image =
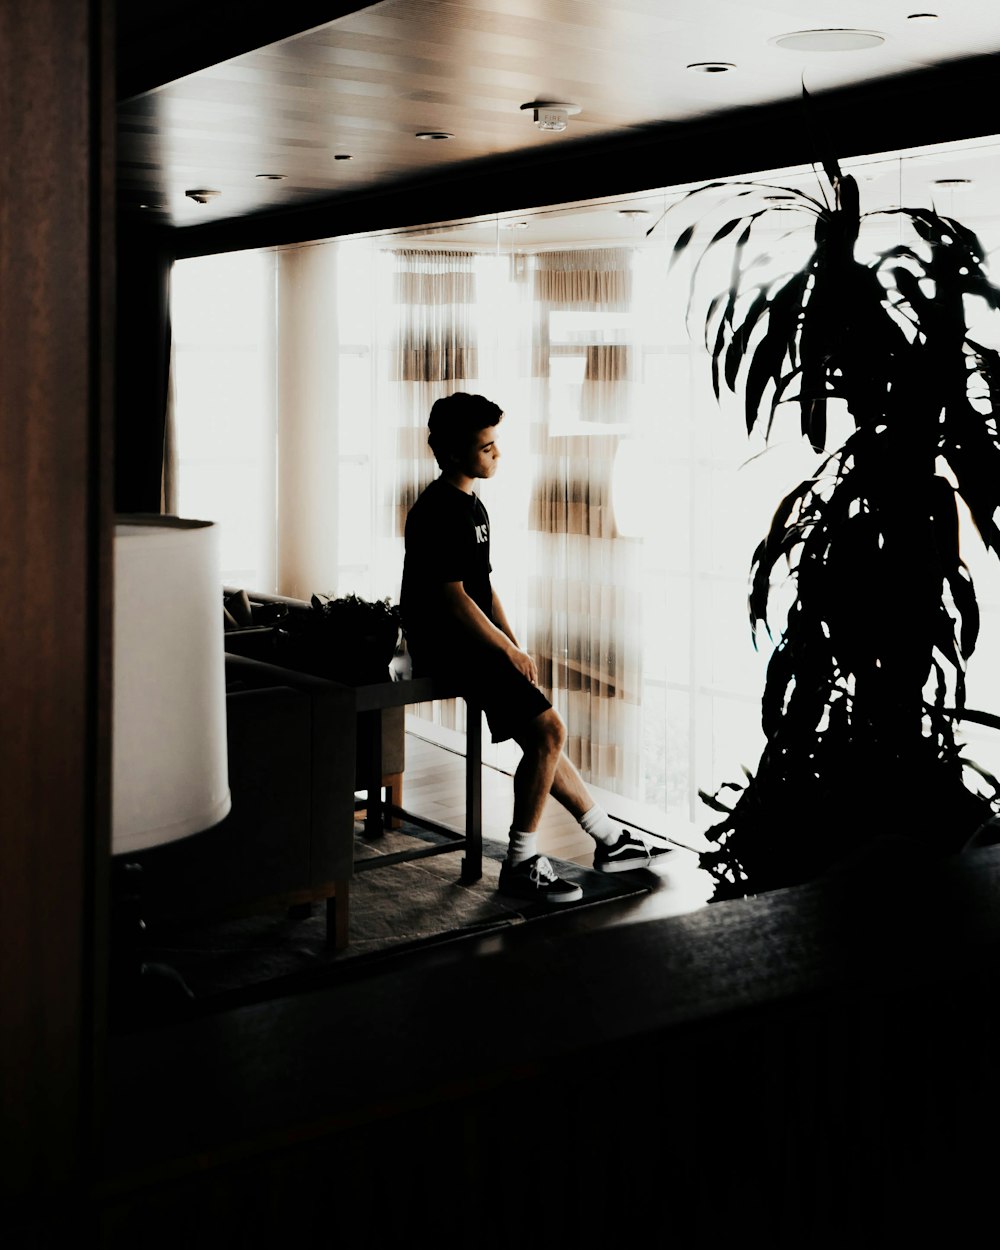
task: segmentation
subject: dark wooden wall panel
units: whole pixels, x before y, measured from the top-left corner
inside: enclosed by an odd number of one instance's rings
[[[123,99],[145,92],[212,65],[332,21],[366,6],[349,0],[288,0],[278,5],[269,0],[121,0],[117,6],[118,98]]]
[[[42,1221],[53,1216],[81,1181],[96,1121],[93,1076],[99,1070],[101,923],[96,919],[107,849],[110,587],[109,434],[110,326],[109,177],[112,165],[111,7],[105,0],[5,0],[0,7],[0,421],[0,577],[6,606],[0,620],[0,961],[3,1006],[0,1033],[0,1138],[4,1142],[3,1191],[5,1200]]]
[[[113,490],[116,513],[159,512],[169,369],[171,334],[169,302],[171,255],[167,232],[154,225],[120,221],[116,241],[117,268],[116,295],[115,485]]]

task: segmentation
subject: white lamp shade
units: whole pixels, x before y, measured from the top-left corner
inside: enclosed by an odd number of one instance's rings
[[[112,854],[137,851],[188,836],[217,824],[230,810],[226,724],[223,622],[217,528],[214,523],[142,514],[116,518],[115,545]]]

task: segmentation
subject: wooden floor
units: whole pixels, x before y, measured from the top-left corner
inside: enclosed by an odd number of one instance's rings
[[[644,805],[623,800],[607,791],[590,786],[593,796],[614,816],[676,840],[692,850],[678,849],[652,871],[659,881],[641,903],[628,908],[628,920],[680,914],[702,907],[712,892],[709,877],[698,868],[696,848],[707,844],[695,828]],[[407,811],[458,829],[465,827],[465,757],[409,731],[406,736],[402,805]],[[550,797],[539,829],[538,852],[587,867],[592,865],[594,843],[569,813]],[[482,775],[484,838],[506,844],[513,803],[511,776],[492,767],[483,766]]]

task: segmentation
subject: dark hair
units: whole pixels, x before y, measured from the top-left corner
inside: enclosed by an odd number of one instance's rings
[[[479,432],[484,429],[499,424],[504,414],[500,406],[481,395],[458,391],[448,396],[436,400],[431,409],[428,422],[429,437],[428,442],[439,466],[443,470],[449,467],[453,457],[462,455]]]

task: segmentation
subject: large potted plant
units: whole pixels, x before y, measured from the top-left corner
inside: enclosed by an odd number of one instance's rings
[[[723,816],[707,834],[715,845],[701,860],[715,880],[714,899],[742,896],[812,879],[894,838],[904,853],[955,854],[983,829],[998,807],[998,783],[965,755],[956,729],[963,718],[998,725],[996,718],[965,707],[965,669],[979,630],[977,597],[959,548],[959,498],[989,550],[1000,553],[996,511],[1000,503],[1000,356],[969,333],[968,300],[1000,308],[1000,291],[987,278],[983,248],[973,232],[932,208],[887,209],[902,225],[900,240],[867,258],[856,254],[862,215],[856,181],[828,158],[819,195],[749,182],[728,184],[740,205],[722,224],[702,221],[685,229],[676,240],[673,260],[710,231],[699,264],[713,247],[731,248],[732,285],[710,301],[704,324],[715,392],[742,390],[747,429],[767,431],[788,404],[817,460],[815,470],[779,501],[770,527],[751,559],[749,606],[754,645],[762,627],[776,644],[768,664],[762,706],[765,747],[756,769],[702,797]],[[755,245],[761,221],[791,212],[808,214],[813,228],[809,258],[794,272],[767,278]],[[780,625],[773,618],[773,590],[780,572],[791,581],[792,603]],[[831,449],[828,418],[832,404],[848,415],[847,436]],[[688,195],[686,202],[722,187],[715,182]]]

